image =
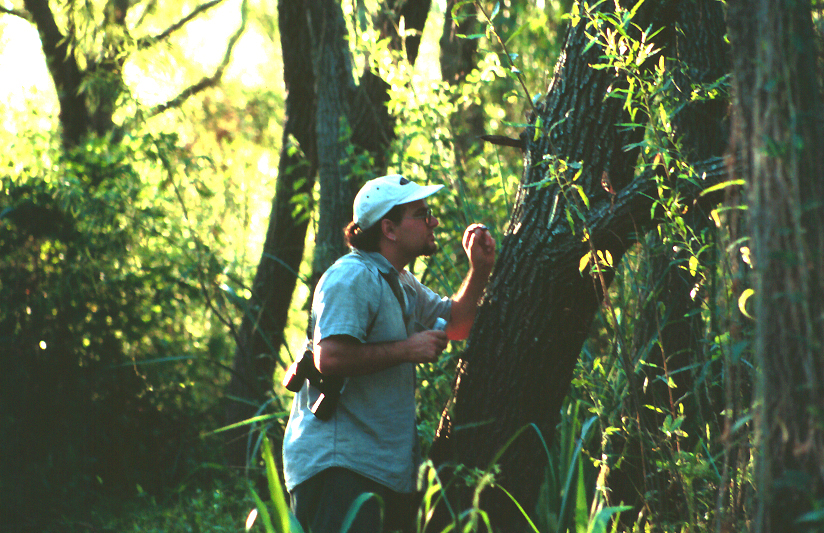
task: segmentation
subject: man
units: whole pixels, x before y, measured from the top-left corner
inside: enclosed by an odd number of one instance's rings
[[[294,514],[308,533],[338,533],[348,511],[362,494],[378,495],[361,497],[359,512],[349,531],[372,533],[397,529],[412,530],[414,523],[414,493],[419,455],[415,416],[415,364],[435,362],[450,340],[462,340],[468,335],[495,259],[495,242],[484,226],[475,223],[466,229],[462,243],[471,267],[459,291],[451,298],[440,298],[405,269],[417,256],[427,256],[438,250],[433,231],[440,223],[424,200],[441,189],[441,185],[420,186],[396,174],[368,181],[354,200],[354,219],[344,230],[351,252],[337,261],[320,279],[314,295],[312,308],[314,365],[321,375],[344,378],[335,408],[324,420],[311,410],[321,392],[307,381],[295,396],[284,439],[284,472]],[[447,322],[444,331],[433,329],[439,317]]]

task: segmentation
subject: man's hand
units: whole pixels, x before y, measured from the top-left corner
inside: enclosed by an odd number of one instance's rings
[[[462,285],[458,291],[452,298],[451,319],[446,329],[448,336],[451,340],[461,340],[466,338],[474,321],[479,301],[487,284],[495,259],[496,244],[488,230],[483,224],[476,223],[468,226],[464,233],[462,243],[470,263],[470,269]]]
[[[447,335],[444,331],[436,330],[427,330],[411,335],[406,341],[408,350],[409,362],[417,364],[435,362],[448,344],[448,339]]]
[[[488,276],[491,271],[495,260],[496,242],[484,224],[474,223],[467,227],[464,233],[462,243],[469,260],[471,268],[479,274]]]

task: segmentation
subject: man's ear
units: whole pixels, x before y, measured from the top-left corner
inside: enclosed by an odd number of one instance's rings
[[[387,218],[385,218],[380,221],[382,233],[388,240],[392,241],[396,240],[395,230],[396,224]]]

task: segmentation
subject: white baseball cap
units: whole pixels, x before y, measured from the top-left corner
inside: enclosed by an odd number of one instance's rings
[[[394,174],[373,179],[367,182],[356,195],[354,202],[354,222],[363,230],[367,229],[376,223],[395,206],[426,198],[441,189],[444,185],[433,185],[421,186],[409,180],[398,174]]]

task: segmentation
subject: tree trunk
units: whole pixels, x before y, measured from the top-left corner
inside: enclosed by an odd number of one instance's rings
[[[71,47],[71,39],[63,35],[57,26],[47,0],[24,0],[25,9],[31,14],[39,32],[50,75],[55,85],[60,108],[59,117],[62,130],[63,148],[68,149],[78,145],[88,132],[89,118],[85,92],[81,91],[84,75],[78,65]]]
[[[463,6],[463,10],[472,10],[472,15],[464,13],[465,17],[457,21],[453,16],[453,10],[460,0],[449,0],[446,6],[442,34],[439,42],[440,50],[440,66],[442,79],[454,87],[463,84],[468,74],[476,68],[478,39],[468,39],[459,36],[475,33],[477,24],[475,13],[477,9],[474,5]],[[482,104],[468,103],[465,107],[449,117],[452,136],[453,148],[458,166],[458,178],[462,179],[466,168],[466,164],[480,147],[478,140],[485,133],[485,119]]]
[[[278,4],[278,18],[284,65],[284,80],[286,88],[286,121],[284,126],[276,189],[262,254],[252,286],[252,295],[241,323],[233,365],[234,371],[228,390],[229,396],[247,401],[230,400],[226,413],[226,424],[230,425],[247,419],[254,415],[270,389],[292,298],[304,252],[306,233],[311,217],[312,205],[300,205],[300,198],[312,199],[317,163],[315,131],[315,81],[312,69],[305,68],[306,58],[311,56],[311,43],[304,7],[300,2],[280,0]],[[246,429],[227,432],[227,462],[235,467],[247,465]]]
[[[630,191],[638,150],[624,151],[623,147],[641,139],[643,128],[618,128],[626,122],[619,99],[605,98],[609,91],[624,85],[612,69],[592,70],[602,52],[597,45],[587,50],[586,22],[582,20],[571,28],[547,97],[526,131],[525,174],[492,278],[463,355],[457,384],[453,420],[444,420],[431,452],[436,466],[452,462],[484,469],[518,431],[525,430],[498,459],[500,474],[495,478],[529,514],[534,508],[548,458],[535,430],[550,444],[580,351],[605,288],[596,280],[579,272],[579,260],[589,252],[590,241],[596,250],[609,250],[616,264],[633,240],[632,236],[649,218],[649,205],[620,218],[621,208],[609,206]],[[500,492],[491,490],[487,497],[495,525],[524,524],[517,511]],[[573,213],[570,223],[565,216],[566,209],[583,211],[569,187],[579,161],[581,165],[579,182],[591,205],[607,205],[599,220],[594,207],[585,213],[586,225]],[[642,5],[635,20],[640,27],[664,25],[672,18],[670,2]],[[619,193],[614,199],[600,185],[605,177]],[[599,232],[594,222],[609,223],[609,231]],[[581,242],[585,228],[590,235],[589,242]],[[605,272],[604,283],[611,281],[611,272]],[[466,508],[467,501],[457,502],[458,509]],[[612,3],[603,3],[599,8],[610,9]]]
[[[67,152],[81,144],[90,132],[100,136],[112,134],[115,141],[119,141],[123,132],[113,121],[118,101],[124,89],[123,68],[133,48],[144,49],[159,43],[186,26],[187,22],[219,4],[221,0],[200,4],[179,21],[154,37],[142,37],[126,43],[131,30],[126,21],[130,6],[128,0],[108,0],[100,13],[89,12],[90,19],[81,25],[90,25],[82,31],[92,31],[105,36],[99,48],[92,51],[78,50],[78,42],[84,40],[74,32],[79,31],[74,22],[70,22],[66,36],[62,33],[47,0],[24,0],[25,8],[37,28],[48,69],[56,90],[60,108],[59,115],[63,149]],[[246,27],[247,0],[241,3],[241,25],[228,42],[223,59],[213,74],[186,88],[176,97],[150,111],[149,116],[178,107],[188,98],[218,84],[230,60],[235,45]],[[93,175],[88,178],[94,187],[104,177]],[[87,65],[83,69],[76,58],[84,53]],[[99,19],[95,15],[102,15],[101,27],[94,27]],[[69,10],[76,9],[70,4]]]
[[[390,38],[390,49],[399,51],[405,50],[409,64],[414,65],[417,58],[422,35],[431,5],[431,0],[385,0],[383,9],[376,19],[376,25],[380,31],[381,38]],[[400,19],[404,19],[404,28],[406,32],[412,31],[411,35],[399,35]]]
[[[227,407],[225,424],[230,425],[251,418],[266,400],[279,354],[299,268],[304,255],[304,243],[313,205],[306,205],[296,213],[296,198],[311,198],[317,172],[321,190],[312,285],[335,259],[346,252],[341,228],[350,220],[354,191],[360,182],[351,176],[352,152],[367,153],[382,165],[384,151],[394,136],[393,121],[386,108],[387,85],[377,76],[365,70],[358,86],[354,86],[342,12],[336,2],[318,1],[297,2],[281,0],[279,4],[279,24],[284,60],[284,77],[287,89],[286,116],[277,185],[264,248],[253,285],[253,294],[238,335],[233,376],[227,394],[246,401],[232,401]],[[247,427],[228,432],[227,460],[236,467],[247,464]],[[310,59],[315,68],[305,68]]]
[[[307,0],[306,4],[312,43],[312,62],[316,81],[317,112],[316,119],[316,131],[318,148],[320,195],[318,223],[313,265],[313,284],[336,259],[347,251],[343,238],[342,228],[352,217],[352,206],[356,184],[351,179],[351,163],[346,150],[351,133],[349,117],[351,95],[355,92],[351,60],[346,39],[346,27],[340,5],[333,0]]]
[[[360,86],[356,86],[352,74],[352,62],[348,46],[346,26],[339,3],[332,0],[306,0],[307,15],[313,44],[312,61],[316,84],[317,110],[316,131],[318,147],[320,194],[318,225],[313,264],[313,284],[336,259],[348,251],[343,239],[343,228],[352,218],[352,206],[355,194],[365,176],[353,176],[353,164],[358,156],[355,147],[371,152],[378,160],[378,169],[382,166],[381,155],[393,137],[393,121],[386,109],[386,85],[379,77],[367,71],[362,77]]]
[[[448,0],[445,9],[442,33],[439,43],[440,53],[440,67],[443,80],[453,85],[461,83],[476,65],[476,57],[478,43],[478,39],[467,39],[459,36],[473,33],[472,29],[476,25],[475,16],[467,16],[461,20],[456,20],[453,16],[453,10],[460,0]]]
[[[759,491],[754,531],[808,531],[813,524],[798,521],[804,514],[819,508],[824,496],[824,434],[820,414],[824,405],[824,312],[822,271],[824,264],[824,143],[821,80],[816,74],[821,51],[817,49],[810,2],[802,1],[729,1],[730,36],[735,56],[736,111],[739,124],[735,139],[745,149],[746,177],[749,187],[755,280],[754,307],[756,321],[755,358],[759,375],[756,386],[755,413],[757,459],[755,477]]]

